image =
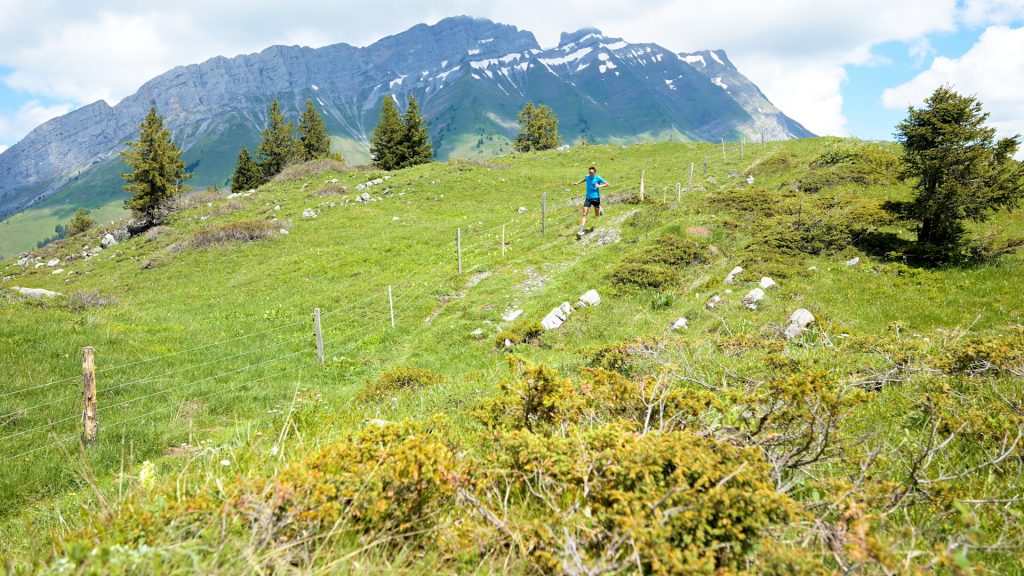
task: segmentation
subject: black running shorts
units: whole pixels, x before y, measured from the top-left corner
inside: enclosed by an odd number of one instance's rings
[[[586,198],[584,203],[584,207],[590,207],[592,206],[599,209],[600,207],[600,198]]]

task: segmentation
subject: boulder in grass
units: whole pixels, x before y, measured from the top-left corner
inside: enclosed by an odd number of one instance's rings
[[[759,287],[763,289],[768,289],[777,285],[777,284],[772,278],[768,277],[762,277],[759,283]]]
[[[541,320],[541,324],[546,330],[550,330],[559,328],[573,311],[572,306],[567,302],[566,302],[551,310],[545,318]]]
[[[685,317],[681,317],[674,321],[670,328],[673,331],[683,330],[688,328],[688,321]]]
[[[592,289],[580,296],[577,307],[581,308],[587,306],[596,306],[601,303],[601,299],[597,291]]]
[[[808,326],[815,322],[816,320],[812,313],[802,308],[795,311],[789,318],[789,322],[784,331],[785,336],[790,339],[798,338],[806,331]]]
[[[847,263],[844,264],[848,267],[852,267],[857,265],[861,262],[859,257],[855,257],[845,262]]]
[[[717,294],[714,295],[706,302],[705,307],[706,309],[711,310],[715,309],[719,304],[723,302],[723,298]]]
[[[511,322],[518,318],[523,312],[523,310],[517,308],[510,310],[506,311],[502,316],[502,320],[506,322]]]
[[[730,284],[734,282],[736,277],[737,276],[742,273],[744,269],[740,266],[736,266],[725,278],[724,282]]]
[[[742,298],[742,302],[746,307],[752,310],[756,309],[760,301],[762,301],[766,293],[760,288],[755,288]]]
[[[36,299],[58,297],[62,295],[61,293],[39,288],[34,288],[12,287],[12,290],[24,296]]]
[[[304,218],[316,218],[317,216],[316,212],[310,208],[307,208],[303,211],[302,216]]]

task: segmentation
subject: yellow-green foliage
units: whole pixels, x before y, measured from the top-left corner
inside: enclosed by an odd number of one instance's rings
[[[418,390],[436,385],[444,381],[443,375],[421,368],[403,366],[388,370],[381,374],[375,381],[369,382],[359,395],[362,400],[377,400],[391,394],[409,390]]]
[[[951,374],[959,374],[978,375],[983,374],[1024,376],[1024,330],[1018,329],[1005,336],[984,338],[973,337],[957,341],[946,350],[945,357],[940,360],[940,368]]]
[[[372,425],[291,465],[262,490],[255,490],[239,499],[238,507],[253,510],[253,515],[271,513],[273,517],[291,519],[280,528],[286,534],[297,536],[326,531],[342,520],[375,533],[401,534],[428,529],[453,513],[457,486],[468,472],[467,463],[460,460],[438,431],[424,426],[390,424],[381,426]]]
[[[494,452],[491,467],[509,471],[518,481],[513,497],[538,520],[538,525],[524,527],[521,538],[535,565],[551,573],[566,573],[569,566],[598,563],[638,567],[647,574],[715,574],[724,569],[740,569],[745,556],[753,552],[760,537],[771,527],[797,518],[793,501],[775,490],[756,451],[697,437],[687,432],[636,434],[615,425],[584,431],[574,430],[567,436],[544,436],[521,430],[504,433],[498,439],[501,449]]]
[[[533,344],[538,342],[544,331],[543,327],[538,321],[524,318],[516,321],[505,329],[499,332],[495,338],[495,342],[498,347],[504,347],[507,339],[512,344],[519,344],[528,343]]]

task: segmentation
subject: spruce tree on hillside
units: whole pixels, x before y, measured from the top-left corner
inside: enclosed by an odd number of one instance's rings
[[[263,173],[261,168],[250,155],[247,148],[243,147],[239,153],[234,172],[231,181],[231,192],[240,192],[256,188],[263,183]]]
[[[307,100],[305,108],[300,118],[298,130],[303,151],[303,157],[306,161],[325,158],[330,154],[330,139],[323,118],[313,105],[312,100]]]
[[[410,94],[407,110],[403,122],[403,132],[401,148],[402,152],[402,159],[398,167],[403,168],[431,162],[433,154],[432,147],[424,120],[420,114],[416,99]]]
[[[519,112],[518,121],[521,127],[521,132],[517,136],[514,143],[514,150],[521,152],[552,149],[558,147],[561,141],[558,132],[558,122],[557,118],[551,109],[545,105],[535,106],[531,101]]]
[[[172,141],[170,131],[165,128],[162,120],[155,107],[151,109],[140,126],[139,140],[127,142],[127,149],[120,153],[123,161],[131,170],[121,174],[126,184],[122,187],[132,195],[125,202],[125,207],[145,217],[152,222],[158,210],[169,200],[189,190],[181,183],[192,176],[186,172],[180,149]]]
[[[302,157],[302,147],[294,135],[293,122],[287,121],[282,113],[278,100],[274,99],[268,110],[268,126],[261,132],[262,140],[257,149],[257,158],[263,174],[263,180],[266,181],[282,171],[286,165]]]
[[[95,227],[96,223],[90,216],[90,210],[83,208],[78,208],[69,222],[66,227],[66,232],[68,236],[74,236]]]
[[[372,163],[377,167],[384,170],[393,170],[399,168],[403,158],[403,154],[401,150],[405,129],[392,97],[386,96],[383,101],[378,123],[371,137],[370,155]]]
[[[995,212],[1005,207],[1014,208],[1024,196],[1024,170],[1021,163],[1012,159],[1019,146],[1019,135],[994,141],[995,130],[984,125],[989,115],[983,112],[981,103],[975,98],[961,95],[942,85],[926,100],[923,108],[909,107],[907,118],[898,125],[896,137],[904,149],[901,179],[913,182],[915,193],[913,200],[905,203],[889,203],[906,219],[915,223],[920,253],[933,262],[956,259],[964,244],[967,221],[984,222]]]

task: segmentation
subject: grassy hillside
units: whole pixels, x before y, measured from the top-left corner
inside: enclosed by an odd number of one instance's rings
[[[1024,351],[1020,254],[966,268],[922,269],[903,264],[898,254],[908,240],[879,206],[908,195],[894,179],[896,148],[854,141],[816,139],[738,148],[704,144],[594,146],[475,162],[438,163],[390,173],[356,170],[307,176],[262,187],[249,197],[196,197],[166,225],[85,259],[75,255],[98,243],[97,232],[38,250],[40,261],[61,258],[54,268],[3,264],[0,308],[0,555],[12,570],[84,573],[465,572],[825,573],[847,570],[865,573],[1019,571]],[[593,163],[611,184],[606,214],[581,241],[575,238],[579,189],[570,186]],[[80,446],[82,346],[96,347],[100,436],[94,446]],[[579,308],[555,331],[536,326],[553,308],[592,289],[602,296],[599,306]],[[1024,234],[1017,215],[1002,214],[975,233],[1010,239]],[[798,307],[817,318],[805,334],[790,340],[781,332]],[[326,364],[317,364],[310,314],[321,308]],[[755,310],[740,303],[764,275],[775,280]],[[53,289],[65,296],[39,301],[17,295],[11,286]],[[374,202],[356,202],[356,185],[387,175],[387,182],[367,189]],[[461,229],[462,273],[456,267],[456,229]],[[547,193],[546,232],[541,234],[541,194]],[[737,264],[745,269],[730,285],[723,280]],[[646,174],[645,198],[638,198],[640,171]],[[682,316],[688,328],[669,329]]]

